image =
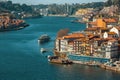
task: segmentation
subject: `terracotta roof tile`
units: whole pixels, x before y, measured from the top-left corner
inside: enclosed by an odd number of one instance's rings
[[[99,41],[103,39],[100,38],[94,38],[95,41]]]
[[[70,34],[66,36],[62,37],[65,39],[73,38],[77,38],[86,37],[81,33],[73,33],[71,34]]]
[[[97,27],[90,27],[92,28],[87,28],[86,31],[96,31],[97,29]]]
[[[117,33],[113,32],[108,32],[109,35],[115,35]]]
[[[90,22],[87,24],[96,25],[97,25],[97,22]]]
[[[116,40],[114,38],[110,37],[107,38],[103,40]]]
[[[110,19],[102,19],[106,22],[109,23],[113,23],[117,22],[117,20],[113,18],[108,18]]]

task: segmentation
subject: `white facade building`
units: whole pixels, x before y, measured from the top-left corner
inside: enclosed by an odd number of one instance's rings
[[[120,37],[120,33],[118,29],[114,27],[111,29],[110,28],[110,32],[115,32],[116,33],[118,37]]]
[[[106,47],[105,50],[105,58],[110,58],[108,59],[115,58],[118,54],[118,50],[117,52],[118,48],[118,42],[115,40],[110,40],[110,42],[109,40],[105,46]]]
[[[69,52],[67,50],[68,44],[68,40],[66,39],[62,39],[64,40],[60,40],[60,52]]]

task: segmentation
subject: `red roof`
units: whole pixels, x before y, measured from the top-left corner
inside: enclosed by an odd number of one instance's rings
[[[108,18],[110,19],[103,19],[105,22],[110,23],[116,23],[117,21],[117,20],[113,18]]]
[[[82,33],[73,33],[71,34],[70,34],[66,36],[64,36],[64,39],[74,38],[78,38],[85,37]]]

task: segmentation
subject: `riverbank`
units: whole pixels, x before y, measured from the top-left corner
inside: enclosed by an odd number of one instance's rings
[[[118,61],[117,61],[113,63],[109,63],[101,64],[100,67],[104,69],[113,71],[118,72],[120,72],[120,62]]]
[[[73,63],[84,65],[92,67],[98,67],[103,69],[112,71],[116,72],[120,72],[120,66],[119,68],[120,65],[114,65],[114,66],[103,64],[92,62],[87,62],[77,61],[73,61]]]
[[[75,15],[68,15],[64,14],[66,15],[63,15],[59,14],[61,15],[57,14],[55,15],[49,14],[51,15],[47,15],[49,16],[53,17],[51,16],[56,17],[79,17]]]
[[[18,30],[22,29],[28,26],[30,25],[28,24],[23,20],[19,19],[17,19],[15,18],[10,15],[0,15],[0,30],[1,32],[5,31]]]
[[[25,23],[21,23],[23,24],[9,26],[8,27],[4,29],[0,29],[0,32],[9,31],[19,30],[24,29],[24,28],[29,26],[29,24]]]

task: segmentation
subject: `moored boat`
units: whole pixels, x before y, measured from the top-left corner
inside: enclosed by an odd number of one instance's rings
[[[44,35],[41,35],[39,39],[38,38],[39,43],[43,43],[48,42],[50,41],[50,37],[46,34],[42,34]]]
[[[64,64],[72,64],[73,62],[67,59],[61,59],[57,56],[48,56],[48,61],[51,63]]]
[[[44,53],[48,51],[44,48],[41,48],[41,53]]]

